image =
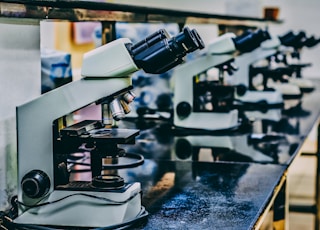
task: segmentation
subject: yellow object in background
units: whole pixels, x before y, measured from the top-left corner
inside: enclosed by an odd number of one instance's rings
[[[76,27],[74,23],[70,22],[55,22],[54,31],[55,29],[55,49],[62,51],[69,52],[72,56],[72,67],[74,70],[81,69],[82,64],[82,60],[83,54],[95,48],[95,45],[93,41],[88,40],[85,42],[79,42],[79,39],[75,36],[78,31],[75,31]],[[83,23],[88,23],[86,22],[80,22]]]

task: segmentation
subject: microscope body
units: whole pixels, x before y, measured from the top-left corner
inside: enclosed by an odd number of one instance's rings
[[[202,73],[221,64],[229,62],[233,60],[236,48],[232,40],[235,36],[230,32],[219,37],[212,43],[208,47],[207,53],[203,56],[185,63],[175,68],[172,78],[174,81],[174,125],[178,127],[197,129],[219,130],[232,128],[238,126],[238,111],[234,109],[224,112],[213,112],[215,111],[207,112],[195,111],[195,98],[194,85],[197,81],[197,77]]]
[[[127,183],[117,173],[118,169],[138,166],[143,163],[143,157],[132,159],[140,159],[130,164],[121,165],[120,158],[132,156],[116,146],[119,144],[134,144],[138,130],[112,128],[112,119],[119,120],[123,118],[126,112],[130,112],[129,103],[134,99],[134,95],[130,92],[132,88],[129,74],[141,69],[153,73],[161,73],[181,63],[185,54],[204,47],[202,41],[195,30],[185,29],[173,39],[163,30],[159,30],[133,46],[129,39],[120,39],[116,40],[89,52],[84,55],[82,73],[83,78],[53,90],[27,103],[17,107],[18,171],[18,217],[14,219],[14,223],[24,225],[57,226],[61,228],[76,228],[123,227],[131,224],[136,220],[147,216],[141,204],[141,188],[139,182]],[[90,153],[89,175],[89,181],[76,180],[70,181],[70,172],[68,160],[63,157],[61,162],[60,155],[75,153],[83,150]],[[85,120],[66,127],[64,123],[58,124],[60,119],[94,103],[101,106],[101,121],[89,121]]]
[[[252,82],[250,75],[250,67],[258,61],[263,60],[276,54],[280,45],[278,38],[273,38],[262,43],[260,47],[252,51],[253,52],[246,53],[236,57],[235,62],[237,66],[240,66],[239,70],[234,73],[233,78],[235,85],[243,85],[247,89],[243,95],[236,94],[235,97],[240,101],[246,103],[257,103],[262,102],[268,105],[274,106],[278,106],[283,104],[283,98],[281,92],[274,90],[263,90],[253,89]]]
[[[140,183],[135,183],[131,184],[125,189],[120,192],[86,191],[82,191],[78,189],[64,190],[59,189],[55,186],[54,167],[54,140],[52,128],[53,121],[65,115],[94,102],[106,96],[130,87],[131,81],[129,77],[116,78],[83,79],[68,84],[52,91],[24,105],[17,107],[18,149],[18,199],[25,204],[30,205],[36,205],[54,201],[80,192],[89,195],[107,198],[113,200],[125,200],[134,195],[140,193]],[[141,206],[140,195],[136,195],[134,199],[127,203],[119,206],[113,206],[103,205],[107,202],[101,202],[86,196],[80,196],[75,195],[64,200],[64,202],[60,202],[29,209],[23,206],[19,207],[19,215],[15,220],[16,223],[43,225],[75,226],[84,227],[88,226],[93,227],[106,226],[119,223],[134,218],[140,212]],[[31,197],[27,195],[36,186],[31,183],[35,180],[38,180],[38,192],[34,193]],[[32,176],[30,172],[35,173],[35,169],[38,174]]]

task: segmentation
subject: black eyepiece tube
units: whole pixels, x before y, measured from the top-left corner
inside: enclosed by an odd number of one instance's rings
[[[288,32],[282,36],[279,36],[279,40],[281,41],[281,44],[284,44],[291,40],[291,39],[295,37],[294,33],[291,31]]]
[[[187,27],[185,28],[184,28],[182,33],[178,34],[173,40],[172,38],[172,42],[174,41],[180,46],[184,48],[186,53],[189,53],[194,51],[198,49],[202,49],[204,48],[204,44],[198,33],[195,29],[191,30]]]
[[[131,46],[131,51],[132,55],[136,55],[137,53],[141,52],[149,47],[150,47],[158,42],[160,42],[164,39],[169,39],[170,37],[166,30],[162,29],[161,29],[150,35],[143,40],[142,40],[135,44]]]
[[[312,36],[308,38],[304,41],[304,46],[308,47],[309,48],[313,47],[319,43],[320,41],[320,39],[317,39],[313,36]]]
[[[241,35],[233,39],[233,40],[238,51],[239,51],[242,53],[250,52],[255,49],[259,47],[262,42],[271,38],[269,33],[265,30],[258,30],[253,32],[247,31],[245,32]]]
[[[290,32],[281,37],[280,35],[279,38],[281,42],[281,44],[286,46],[297,47],[301,46],[301,45],[303,41],[306,37],[306,33],[304,31],[300,31],[298,34],[294,34],[291,30]]]
[[[141,68],[146,72],[156,74],[163,73],[183,62],[183,59],[186,55],[188,53],[195,51],[195,50],[204,48],[204,43],[199,35],[196,30],[191,30],[186,26],[181,33],[171,38],[165,30],[160,30],[134,45],[127,47],[136,65]]]

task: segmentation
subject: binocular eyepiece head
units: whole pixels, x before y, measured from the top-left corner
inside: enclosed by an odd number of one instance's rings
[[[234,42],[237,49],[238,50],[242,53],[250,52],[255,49],[259,47],[261,43],[271,38],[270,34],[265,30],[260,30],[262,29],[253,32],[251,31],[250,30],[245,32],[241,35],[235,38],[234,37]]]
[[[306,40],[306,33],[303,31],[301,31],[297,34],[295,34],[291,31],[289,31],[289,32],[282,36],[279,36],[279,40],[280,40],[282,45],[294,47],[302,46],[301,45],[305,38]]]
[[[183,58],[185,57],[187,53],[190,53],[198,49],[204,49],[204,44],[199,34],[195,29],[191,30],[186,26],[181,33],[173,37],[170,37],[166,30],[162,29],[152,34],[143,40],[133,45],[127,47],[136,65],[143,70],[148,73],[157,74],[163,73],[183,62]]]

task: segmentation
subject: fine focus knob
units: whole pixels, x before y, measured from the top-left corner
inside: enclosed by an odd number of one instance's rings
[[[50,179],[46,173],[40,170],[32,170],[24,176],[21,182],[21,186],[23,191],[25,195],[31,198],[38,198],[42,197],[47,194],[50,188]]]

